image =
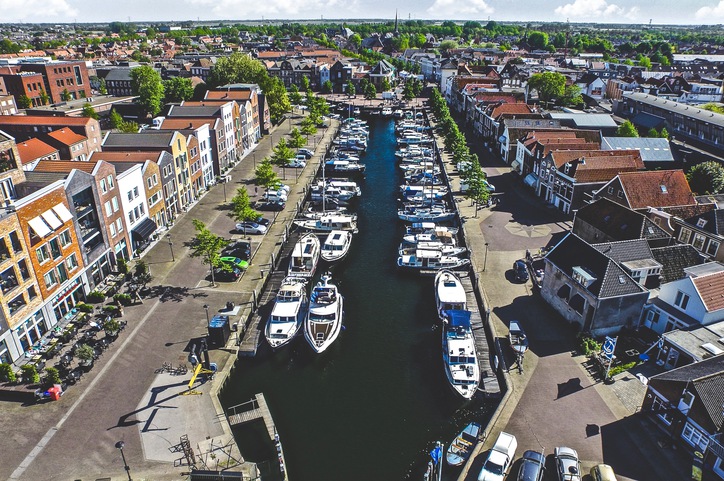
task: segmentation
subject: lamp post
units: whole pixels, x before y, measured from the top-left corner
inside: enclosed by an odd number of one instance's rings
[[[126,444],[122,441],[118,441],[115,445],[116,448],[119,449],[120,453],[121,453],[122,459],[126,473],[127,473],[128,481],[132,481],[132,478],[130,474],[130,468],[127,463],[126,460],[123,449],[125,445]]]
[[[483,271],[487,270],[486,269],[488,252],[489,243],[487,241],[485,244],[485,251],[484,264]]]
[[[208,331],[210,322],[209,313],[209,307],[211,307],[207,304],[204,304],[203,307],[205,310],[207,322],[207,333]]]
[[[168,243],[172,257],[172,262],[175,262],[175,258],[173,248],[173,244],[171,240],[171,236],[169,233],[166,237],[168,241]]]
[[[255,150],[252,154],[253,160],[253,167],[255,171],[256,169],[256,165],[255,154]]]
[[[223,183],[223,184],[224,202],[226,203],[227,202],[226,185],[226,178],[224,178]]]

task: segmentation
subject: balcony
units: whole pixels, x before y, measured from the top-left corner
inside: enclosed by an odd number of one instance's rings
[[[17,167],[13,152],[11,149],[9,149],[4,151],[0,151],[0,173],[1,173],[16,169]]]
[[[27,305],[24,297],[22,294],[13,299],[8,304],[9,311],[11,315],[15,313]]]
[[[13,268],[10,268],[0,274],[0,289],[4,295],[5,295],[17,287],[19,283],[16,278]]]

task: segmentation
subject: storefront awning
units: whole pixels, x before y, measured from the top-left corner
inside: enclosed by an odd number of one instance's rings
[[[524,183],[530,187],[534,187],[536,183],[536,176],[533,174],[528,174],[524,179]]]
[[[157,230],[157,226],[154,221],[149,218],[146,218],[139,223],[131,232],[134,239],[138,241],[142,241],[146,240],[149,236]]]

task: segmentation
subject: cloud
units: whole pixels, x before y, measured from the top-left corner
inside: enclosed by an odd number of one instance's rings
[[[328,8],[342,4],[339,0],[268,0],[261,2],[250,2],[246,0],[186,0],[187,4],[198,7],[199,6],[208,8],[208,12],[215,18],[258,18],[263,16],[268,17],[286,18],[307,16],[316,18],[320,12],[325,12]],[[353,12],[357,4],[357,0],[343,3],[348,12]]]
[[[718,19],[724,19],[724,0],[720,0],[719,4],[712,6],[705,6],[696,11],[695,16],[698,19],[704,19],[712,23]]]
[[[640,10],[639,7],[634,6],[627,9],[612,3],[609,3],[605,0],[574,0],[574,2],[560,6],[555,9],[555,14],[561,17],[581,19],[582,18],[591,18],[595,19],[600,18],[623,17],[630,20],[636,18]]]
[[[40,13],[43,19],[50,18],[58,20],[72,20],[80,13],[77,9],[73,7],[65,0],[1,0],[3,18],[7,21],[37,21],[37,15]]]
[[[483,0],[436,0],[425,12],[436,18],[447,18],[462,14],[468,15],[483,14],[491,14],[495,10]]]

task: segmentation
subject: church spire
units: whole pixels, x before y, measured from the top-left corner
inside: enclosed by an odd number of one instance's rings
[[[396,8],[395,19],[394,34],[397,35],[399,34],[398,27],[398,12]]]

